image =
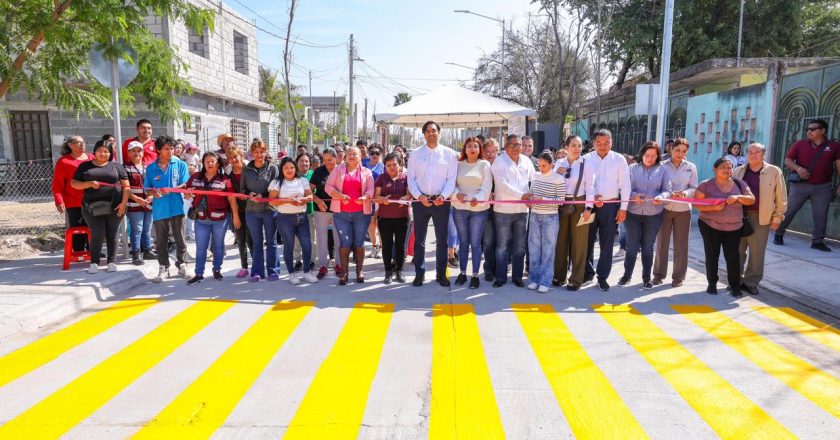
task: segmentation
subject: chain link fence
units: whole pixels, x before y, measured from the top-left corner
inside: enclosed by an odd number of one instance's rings
[[[63,215],[58,213],[55,207],[51,191],[51,186],[53,174],[53,163],[51,159],[17,162],[0,162],[0,243],[14,237],[32,238],[62,231],[65,223]]]

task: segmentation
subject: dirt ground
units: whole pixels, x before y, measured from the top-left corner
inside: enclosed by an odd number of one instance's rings
[[[0,263],[34,255],[45,252],[63,251],[63,240],[64,220],[62,215],[57,212],[53,202],[49,201],[20,203],[16,202],[0,202]]]

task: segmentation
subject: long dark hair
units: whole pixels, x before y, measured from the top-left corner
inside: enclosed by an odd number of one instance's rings
[[[101,148],[106,148],[109,154],[109,160],[111,160],[114,156],[114,152],[112,146],[104,140],[100,140],[95,143],[95,144],[92,150],[95,156],[96,151]]]
[[[481,143],[477,137],[468,137],[464,142],[464,146],[461,150],[460,157],[459,155],[458,161],[462,161],[466,160],[466,146],[471,142],[475,142],[479,148],[478,159],[484,159],[483,154],[483,147]]]
[[[218,164],[220,165],[218,155],[214,152],[210,151],[203,153],[201,160],[201,168],[199,172],[200,175],[205,175],[206,172],[205,167],[205,160],[209,157],[216,158]],[[220,169],[216,172],[221,173],[224,171]]]
[[[297,167],[296,161],[290,157],[288,156],[282,158],[278,166],[279,170],[279,177],[281,181],[286,179],[283,173],[283,168],[286,163],[290,163],[294,166],[295,172],[295,178],[300,178],[301,176]]]

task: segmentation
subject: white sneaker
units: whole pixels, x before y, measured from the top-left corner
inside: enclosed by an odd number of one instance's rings
[[[549,292],[550,288],[549,286],[539,286],[538,290],[536,290],[540,293],[545,293]]]
[[[165,279],[171,278],[170,277],[169,269],[166,267],[161,267],[160,266],[158,275],[151,281],[154,283],[160,283]]]
[[[188,278],[187,273],[186,267],[186,263],[182,263],[177,269],[178,276],[182,278]]]
[[[98,265],[94,263],[91,263],[87,271],[90,274],[94,274],[98,273],[99,269]]]
[[[377,245],[375,246],[374,246],[372,251],[371,253],[371,257],[374,258],[379,258],[381,249],[381,245]]]
[[[530,290],[535,290],[539,287],[538,283],[532,282],[526,287]]]
[[[110,272],[115,272],[117,271],[117,267],[115,263],[112,262],[107,265],[107,271]]]
[[[311,272],[308,272],[304,273],[303,277],[304,281],[311,283],[315,283],[319,281],[317,277],[310,271]]]
[[[297,273],[290,273],[289,276],[289,282],[294,285],[297,285],[301,282]]]
[[[623,249],[619,249],[615,254],[614,257],[617,258],[621,258],[625,257],[626,253],[627,252]]]

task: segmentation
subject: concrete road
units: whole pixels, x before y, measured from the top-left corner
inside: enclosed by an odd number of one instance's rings
[[[224,265],[226,279],[188,286],[179,278],[158,285],[146,283],[103,304],[101,308],[37,332],[7,339],[0,348],[0,439],[218,438],[255,439],[282,438],[337,439],[503,438],[518,439],[569,438],[840,438],[840,331],[823,323],[837,321],[768,293],[736,300],[725,294],[707,296],[705,276],[691,268],[685,286],[642,290],[638,274],[629,285],[602,292],[592,285],[577,292],[555,289],[545,295],[508,285],[497,290],[482,280],[481,289],[444,288],[429,280],[422,288],[382,283],[382,266],[369,259],[368,283],[339,286],[333,275],[316,284],[293,286],[287,281],[251,283],[234,277],[239,258],[232,251]],[[622,273],[618,261],[610,278],[614,283]]]

